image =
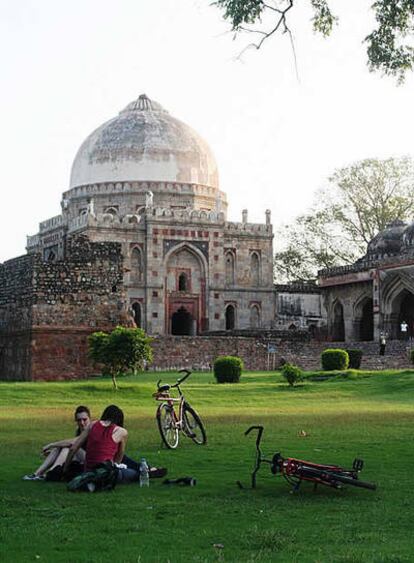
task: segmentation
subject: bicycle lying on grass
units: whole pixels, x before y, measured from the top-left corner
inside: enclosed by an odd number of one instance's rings
[[[178,373],[185,373],[184,377],[180,379],[173,385],[166,384],[160,386],[161,380],[157,381],[157,391],[152,395],[156,400],[161,402],[157,409],[156,416],[159,431],[163,442],[169,449],[175,449],[178,444],[180,431],[193,440],[196,444],[203,445],[207,442],[206,433],[203,424],[198,414],[189,404],[186,400],[179,386],[190,376],[191,371],[183,369]],[[171,397],[170,390],[176,388],[178,391],[179,397]],[[178,416],[175,406],[178,403]]]
[[[246,430],[245,435],[247,435],[254,430],[258,431],[256,442],[256,456],[254,469],[251,475],[251,484],[252,488],[256,488],[256,475],[260,468],[262,463],[269,464],[271,472],[275,475],[279,473],[285,478],[287,482],[293,486],[293,491],[297,491],[303,481],[308,481],[314,483],[314,489],[320,484],[339,489],[345,485],[349,485],[374,490],[376,489],[376,484],[358,480],[358,473],[363,469],[363,460],[359,459],[354,460],[352,469],[348,469],[335,465],[330,465],[318,464],[293,458],[283,458],[279,452],[275,453],[271,459],[264,457],[260,448],[260,444],[262,436],[264,430],[263,426],[252,426]],[[241,482],[237,484],[242,488]]]

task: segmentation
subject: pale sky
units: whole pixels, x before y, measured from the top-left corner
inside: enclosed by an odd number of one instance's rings
[[[260,51],[250,49],[238,60],[238,55],[252,38],[244,36],[235,41],[219,11],[206,0],[76,0],[64,3],[53,0],[18,0],[3,4],[0,25],[1,99],[1,156],[0,175],[2,202],[0,261],[25,253],[26,234],[36,234],[39,222],[60,213],[61,193],[68,189],[71,164],[81,143],[95,128],[117,114],[142,92],[200,133],[210,145],[218,162],[221,188],[228,194],[230,220],[241,220],[241,209],[248,208],[250,222],[264,222],[266,208],[271,209],[274,227],[306,210],[316,189],[323,186],[334,169],[363,158],[414,155],[413,75],[399,88],[395,80],[368,73],[362,41],[372,27],[368,8],[373,0],[332,0],[332,6],[341,20],[331,39],[325,40],[312,33],[308,14],[299,4],[292,19],[298,67],[298,78],[287,35],[269,40]]]

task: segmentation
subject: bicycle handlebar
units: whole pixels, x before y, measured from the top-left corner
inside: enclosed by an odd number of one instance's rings
[[[170,385],[169,388],[174,388],[178,387],[182,383],[190,376],[192,372],[189,370],[185,369],[181,369],[180,371],[179,369],[179,373],[185,373],[184,378],[183,376],[180,380],[179,378],[174,385]],[[161,378],[157,383],[157,388],[160,389]]]

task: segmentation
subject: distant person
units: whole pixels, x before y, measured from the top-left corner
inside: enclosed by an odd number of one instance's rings
[[[401,335],[403,340],[407,340],[408,336],[408,325],[405,320],[403,320],[400,325],[400,329]]]
[[[75,443],[76,439],[90,423],[90,411],[88,407],[81,405],[75,409],[74,417],[77,427],[75,437],[54,442],[45,445],[42,449],[42,453],[45,457],[45,459],[35,472],[24,476],[22,480],[43,480],[47,472],[58,466],[63,466],[69,453],[69,448]],[[82,468],[85,458],[85,450],[81,448],[72,460],[80,464],[80,472]]]
[[[386,334],[383,332],[381,332],[380,337],[380,346],[379,353],[382,357],[383,356],[385,355],[386,343]]]

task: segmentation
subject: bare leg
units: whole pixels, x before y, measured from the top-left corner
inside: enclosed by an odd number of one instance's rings
[[[50,469],[53,464],[54,464],[56,459],[59,455],[60,452],[60,448],[53,448],[49,453],[43,462],[39,467],[34,473],[37,476],[41,476]]]
[[[64,465],[65,462],[69,452],[69,448],[65,447],[66,448],[61,448],[57,456],[50,467],[49,466],[48,471],[59,465]]]

